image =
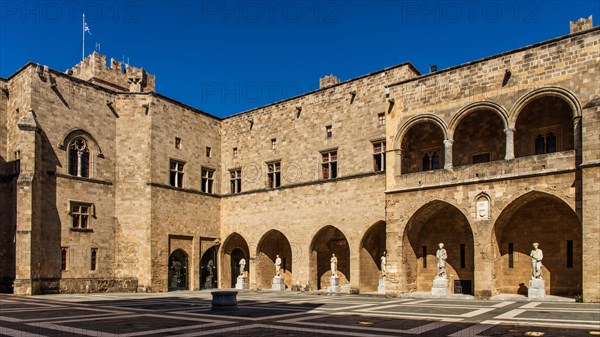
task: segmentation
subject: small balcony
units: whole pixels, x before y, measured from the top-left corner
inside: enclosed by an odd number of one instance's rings
[[[403,174],[395,176],[393,180],[387,182],[386,188],[387,192],[398,191],[403,191],[426,188],[439,187],[480,182],[524,177],[569,171],[576,169],[576,157],[575,150],[569,150],[553,153],[516,158],[511,160],[503,160],[455,167],[451,170],[442,169]]]

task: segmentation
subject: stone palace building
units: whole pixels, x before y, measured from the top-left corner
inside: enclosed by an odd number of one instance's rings
[[[330,275],[330,255],[337,255],[341,290],[350,293],[376,292],[380,277],[380,257],[387,250],[386,295],[391,296],[414,292],[430,292],[435,274],[437,243],[444,243],[448,255],[446,268],[451,291],[485,299],[500,294],[526,294],[531,274],[531,245],[537,241],[544,253],[543,272],[547,294],[583,297],[585,301],[600,301],[600,31],[588,18],[571,23],[570,34],[450,68],[422,74],[408,62],[342,82],[333,75],[321,78],[318,90],[221,119],[155,92],[154,75],[94,53],[65,73],[30,62],[0,83],[0,291],[24,294],[71,292],[191,290],[234,287],[241,258],[245,258],[250,289],[271,289],[276,254],[282,258],[282,273],[287,291],[307,291],[327,288]]]

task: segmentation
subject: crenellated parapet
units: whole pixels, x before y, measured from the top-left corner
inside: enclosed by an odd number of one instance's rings
[[[123,63],[111,58],[107,66],[107,60],[105,55],[94,52],[71,69],[67,70],[67,73],[77,78],[91,82],[95,84],[115,90],[129,92],[151,92],[155,91],[155,76],[147,73],[143,68],[137,68]]]

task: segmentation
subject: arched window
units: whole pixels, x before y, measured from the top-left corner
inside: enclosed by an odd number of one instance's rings
[[[557,151],[557,147],[556,142],[557,144],[557,138],[554,132],[551,132],[547,135],[546,140],[546,153],[553,153]]]
[[[434,152],[431,158],[431,169],[434,170],[439,169],[440,167],[440,157],[438,153],[438,151],[434,151]]]
[[[535,142],[535,154],[537,155],[546,153],[545,152],[545,142],[544,137],[540,134],[539,133],[536,137]]]
[[[422,160],[422,169],[423,171],[427,171],[430,170],[430,157],[428,153],[425,153]]]
[[[80,137],[76,137],[69,143],[68,150],[69,174],[74,176],[81,177],[89,177],[90,159],[90,153],[88,143],[84,138]]]

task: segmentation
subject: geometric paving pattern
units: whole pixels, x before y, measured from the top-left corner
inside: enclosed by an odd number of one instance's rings
[[[28,297],[17,297],[10,295],[0,295],[0,336],[221,336],[225,337],[260,336],[311,336],[315,337],[328,336],[450,336],[454,337],[531,336],[600,336],[600,304],[561,303],[553,302],[527,302],[388,298],[358,295],[326,296],[292,292],[242,291],[238,294],[238,311],[216,312],[210,310],[210,291],[192,292],[181,292],[142,294],[135,293],[119,294],[114,293],[100,294],[49,295]]]

